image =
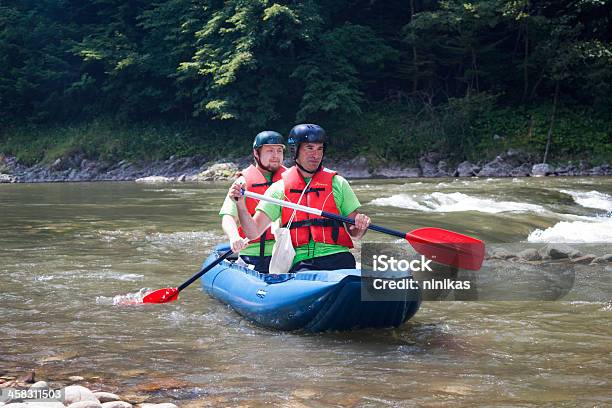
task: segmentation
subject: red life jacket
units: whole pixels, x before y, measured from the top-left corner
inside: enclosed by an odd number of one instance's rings
[[[281,175],[288,169],[282,165],[273,175],[271,181],[268,181],[255,165],[251,165],[238,174],[241,175],[246,179],[246,190],[254,192],[263,195],[271,184],[281,179]],[[256,210],[259,200],[248,197],[245,197],[245,203],[248,211],[251,216],[255,215]],[[267,240],[274,240],[274,236],[271,232],[270,227],[260,236]],[[246,236],[241,226],[238,226],[238,232],[241,237],[245,238]],[[260,242],[260,237],[251,241],[249,242]]]
[[[298,170],[297,166],[293,166],[281,176],[284,181],[285,199],[289,201],[335,214],[340,214],[333,197],[332,182],[333,176],[338,174],[334,171],[326,168],[322,168],[314,174],[308,187],[299,203],[300,196],[307,184]],[[352,248],[354,243],[341,222],[298,211],[297,210],[290,227],[293,246],[297,247],[308,244],[311,238],[316,242],[339,245]],[[281,221],[285,228],[293,213],[292,209],[283,207]]]

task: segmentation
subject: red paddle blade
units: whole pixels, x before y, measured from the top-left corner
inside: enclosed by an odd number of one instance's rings
[[[178,299],[178,288],[164,288],[155,291],[145,296],[142,301],[144,303],[165,303],[175,301]]]
[[[485,247],[482,241],[472,237],[443,229],[430,227],[418,229],[406,234],[406,240],[409,241],[416,251],[435,262],[452,266],[462,269],[473,270],[479,270],[484,259],[485,251]]]

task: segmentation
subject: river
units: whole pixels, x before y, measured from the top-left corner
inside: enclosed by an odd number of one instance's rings
[[[147,393],[163,401],[174,400],[179,406],[193,400],[197,406],[441,406],[445,405],[598,406],[612,404],[612,354],[611,297],[597,301],[425,302],[415,317],[398,329],[315,334],[274,332],[251,324],[227,307],[202,293],[197,283],[182,292],[179,301],[164,305],[113,306],[112,297],[147,287],[154,289],[178,285],[196,272],[211,247],[223,240],[217,213],[227,189],[227,184],[174,184],[102,183],[80,183],[0,185],[0,367],[0,373],[16,374],[35,369],[38,377],[58,382],[77,374],[102,387],[124,393]],[[430,179],[356,180],[351,183],[373,223],[407,231],[421,226],[435,226],[473,235],[491,243],[522,242],[600,242],[612,253],[612,178],[524,178],[516,179]],[[388,240],[370,231],[364,241]]]

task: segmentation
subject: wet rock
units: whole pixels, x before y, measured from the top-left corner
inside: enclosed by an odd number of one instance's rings
[[[447,162],[443,160],[442,160],[438,162],[437,166],[438,172],[437,171],[438,177],[446,177],[451,176]]]
[[[132,408],[132,404],[129,403],[124,401],[110,401],[108,402],[102,403],[102,408]]]
[[[597,258],[597,256],[593,254],[588,254],[586,255],[585,255],[572,259],[572,262],[580,264],[588,264],[592,262],[593,260]]]
[[[592,265],[605,264],[610,262],[602,257],[595,257],[591,262],[590,264]]]
[[[13,380],[5,380],[4,382],[0,383],[0,388],[14,387],[18,386],[18,384],[17,380]]]
[[[611,166],[607,164],[603,164],[603,165],[595,167],[594,168],[590,170],[589,175],[596,176],[607,176],[612,175],[612,166]]]
[[[0,173],[0,183],[14,183],[17,181],[15,177],[7,174]]]
[[[72,404],[76,402],[87,401],[94,401],[99,403],[92,391],[85,387],[78,385],[72,385],[65,388],[64,404],[68,405]]]
[[[517,257],[516,255],[511,253],[507,250],[503,248],[497,248],[492,251],[492,252],[490,256],[491,259],[500,259],[504,260],[516,258]]]
[[[102,408],[102,404],[98,401],[93,401],[88,400],[84,401],[80,401],[72,403],[66,406],[69,408]]]
[[[465,162],[460,163],[457,168],[453,176],[456,177],[471,177],[476,176],[476,175],[481,169],[480,167],[468,161],[463,161]]]
[[[233,163],[218,163],[214,164],[204,171],[190,178],[194,181],[204,181],[223,180],[227,180],[233,178],[238,171],[238,167]]]
[[[419,165],[421,169],[422,173],[424,177],[432,177],[437,172],[437,168],[436,164],[440,157],[434,157],[429,153],[419,159]]]
[[[57,158],[50,166],[50,169],[53,170],[63,170],[62,167],[63,165],[62,160],[61,158]]]
[[[172,403],[161,403],[157,404],[149,403],[144,403],[139,406],[141,408],[178,408],[177,405],[176,405]]]
[[[574,176],[579,175],[580,172],[578,168],[574,165],[570,163],[569,164],[556,167],[555,172],[556,175],[563,176]]]
[[[122,400],[130,402],[132,404],[139,404],[145,402],[149,397],[145,395],[139,394],[123,394],[123,396]]]
[[[410,168],[390,167],[372,171],[372,177],[393,178],[412,178],[421,176],[420,170],[417,168]]]
[[[538,250],[538,252],[543,259],[553,259],[576,258],[582,256],[581,252],[565,244],[560,244],[552,243],[546,245]]]
[[[527,163],[526,163],[514,168],[510,171],[510,175],[513,177],[527,177],[531,175],[531,165]]]
[[[423,177],[448,177],[452,175],[448,168],[448,163],[445,161],[440,159],[439,155],[436,153],[429,153],[419,159],[420,172]]]
[[[541,260],[541,257],[537,250],[532,248],[529,248],[522,251],[517,254],[519,258],[520,258],[527,261],[536,261]]]
[[[548,164],[544,163],[534,164],[531,170],[531,174],[536,177],[548,176],[554,173],[554,171],[553,167]]]
[[[32,384],[36,382],[35,379],[35,372],[34,370],[29,373],[23,376],[17,378],[17,381],[20,382],[24,383],[28,383]]]
[[[32,384],[31,388],[49,388],[49,385],[44,381],[39,381],[33,384]]]
[[[135,180],[136,182],[141,183],[166,183],[176,181],[172,178],[161,176],[149,176],[147,177],[139,178]]]
[[[78,382],[86,380],[81,376],[70,376],[68,379],[73,382]]]
[[[608,254],[606,254],[600,257],[603,259],[607,261],[608,262],[612,262],[612,253]]]
[[[93,393],[96,398],[102,403],[104,403],[112,401],[118,401],[122,399],[117,395],[112,393],[99,391],[100,392],[95,392]]]
[[[492,162],[486,163],[478,174],[479,177],[509,177],[513,168],[512,163],[507,161],[503,158],[501,156],[497,156]]]
[[[367,158],[363,156],[358,156],[354,158],[347,161],[337,162],[332,161],[328,165],[326,160],[326,166],[336,171],[341,175],[346,178],[368,178],[372,176],[369,169],[369,163]]]

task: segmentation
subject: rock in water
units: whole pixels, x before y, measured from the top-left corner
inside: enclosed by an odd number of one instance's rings
[[[528,248],[518,253],[518,257],[524,260],[531,261],[536,261],[541,260],[541,257],[537,250],[532,248]]]
[[[579,251],[567,245],[563,244],[555,244],[551,243],[539,249],[540,256],[544,259],[553,259],[574,258],[578,257],[582,255]]]
[[[124,401],[110,401],[102,404],[102,408],[132,408],[132,404],[129,403]]]
[[[78,385],[72,385],[65,388],[64,404],[68,405],[72,404],[76,402],[87,401],[94,401],[99,404],[98,400],[95,396],[92,391],[85,387]]]
[[[455,170],[454,176],[463,177],[472,177],[476,175],[481,169],[480,167],[468,161],[464,161],[458,165],[456,172]]]
[[[554,170],[549,164],[544,163],[534,164],[531,171],[532,175],[537,177],[546,176],[553,174]]]
[[[102,403],[103,403],[114,401],[118,401],[122,399],[117,395],[112,393],[106,392],[94,392],[94,396]]]

